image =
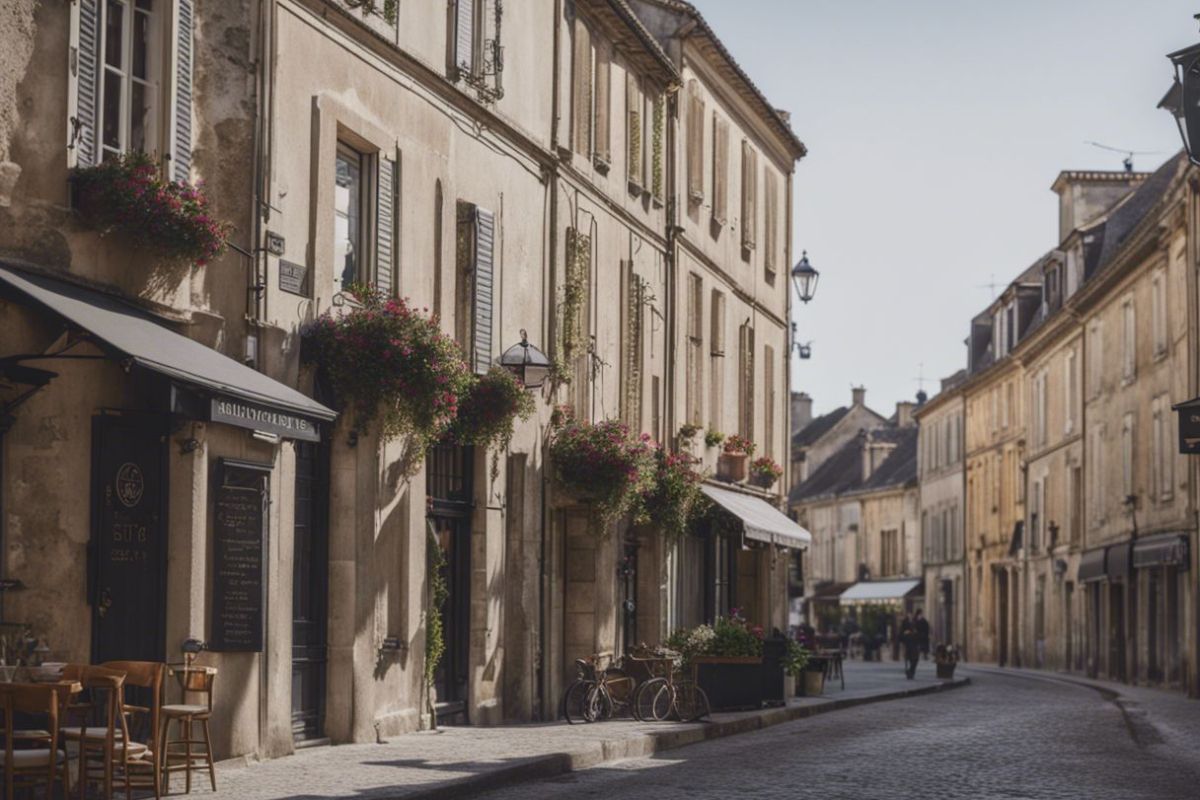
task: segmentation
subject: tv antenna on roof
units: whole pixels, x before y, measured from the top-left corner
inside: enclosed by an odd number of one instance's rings
[[[1134,171],[1133,156],[1142,155],[1156,155],[1161,153],[1161,151],[1136,151],[1123,148],[1113,147],[1094,141],[1087,141],[1086,143],[1103,150],[1125,154],[1123,161],[1123,165],[1126,172],[1131,173]]]
[[[994,273],[990,275],[990,279],[988,283],[976,285],[980,288],[986,288],[991,290],[992,297],[993,301],[997,295],[996,289],[1003,285],[995,281]]]
[[[918,383],[918,392],[922,392],[924,388],[924,383],[928,380],[924,375],[924,365],[921,361],[918,366],[918,376],[912,380]]]

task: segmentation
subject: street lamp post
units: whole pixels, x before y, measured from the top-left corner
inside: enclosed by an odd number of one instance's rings
[[[1172,113],[1176,120],[1185,149],[1191,162],[1200,166],[1200,43],[1168,54],[1176,72],[1173,87],[1158,105]],[[1195,18],[1200,19],[1200,13]]]
[[[811,266],[807,256],[807,251],[803,251],[801,258],[791,270],[791,279],[797,295],[802,303],[806,304],[811,301],[815,294],[819,278],[819,272]],[[797,336],[797,324],[792,320],[791,325],[792,340],[791,345],[803,361],[811,358],[812,350],[812,342],[800,342]]]

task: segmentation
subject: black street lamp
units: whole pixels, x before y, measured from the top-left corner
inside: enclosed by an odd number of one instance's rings
[[[527,341],[526,330],[521,330],[521,341],[504,352],[500,359],[500,365],[511,372],[525,389],[537,389],[543,385],[549,373],[551,365],[545,354]]]
[[[794,286],[801,301],[806,304],[812,299],[815,294],[819,277],[819,272],[811,266],[807,257],[807,252],[803,251],[801,260],[792,268],[791,275]]]
[[[1191,162],[1200,166],[1200,43],[1171,53],[1167,57],[1172,61],[1175,71],[1175,80],[1171,89],[1158,105],[1169,111],[1175,117],[1185,149]],[[1200,20],[1200,14],[1195,17]]]

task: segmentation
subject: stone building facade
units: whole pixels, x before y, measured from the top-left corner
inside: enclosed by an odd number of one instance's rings
[[[369,741],[431,723],[551,719],[574,657],[660,639],[677,622],[681,555],[652,530],[619,530],[604,539],[586,535],[586,510],[555,494],[544,457],[553,406],[570,405],[583,420],[619,419],[664,441],[695,413],[783,460],[788,431],[787,340],[791,173],[804,147],[689,5],[611,0],[452,0],[446,3],[354,4],[332,0],[109,0],[56,4],[17,2],[23,46],[5,53],[0,125],[0,574],[27,587],[4,593],[1,619],[27,622],[66,661],[122,656],[177,661],[185,638],[208,641],[202,660],[219,668],[214,734],[218,755],[277,756],[310,741]],[[545,387],[504,452],[438,445],[411,479],[402,475],[404,447],[337,415],[301,358],[300,332],[319,315],[354,303],[347,289],[360,281],[431,311],[480,372],[523,336],[552,355],[564,344],[563,295],[582,296],[568,386]],[[232,224],[232,249],[205,266],[163,263],[117,234],[102,236],[84,227],[71,207],[69,169],[133,150],[145,150],[168,178],[204,182],[215,216]],[[213,610],[228,599],[215,583],[225,522],[247,491],[259,499],[261,641],[225,642]],[[697,96],[725,120],[727,229],[716,230],[706,206],[688,205],[684,120]],[[741,593],[764,625],[786,622],[786,550],[738,540],[734,567]],[[429,693],[423,680],[431,541],[447,558],[446,655]],[[685,392],[690,363],[703,369],[699,394]],[[680,19],[699,19],[703,36],[679,37]],[[113,499],[137,500],[137,524]],[[780,505],[779,494],[745,489],[759,500]],[[706,337],[690,362],[697,323]],[[703,309],[688,304],[698,278]],[[122,338],[132,325],[150,336]]]

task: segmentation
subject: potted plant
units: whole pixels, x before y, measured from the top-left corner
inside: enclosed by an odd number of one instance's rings
[[[938,644],[935,649],[935,656],[936,674],[939,679],[953,679],[958,660],[957,648],[952,645],[942,644]]]
[[[704,440],[706,447],[711,448],[719,446],[725,440],[725,435],[719,431],[712,429],[708,429],[705,434]]]
[[[681,653],[685,668],[694,670],[697,683],[706,692],[712,710],[758,709],[763,704],[763,629],[759,626],[750,624],[737,609],[732,609],[729,617],[718,617],[712,626],[702,625],[694,629],[678,631],[667,640],[668,647]]]
[[[634,436],[624,424],[612,419],[592,424],[569,418],[555,432],[548,449],[554,476],[559,486],[578,501],[591,505],[596,513],[594,520],[603,531],[610,522],[636,509],[643,494],[649,489],[656,472],[649,434]]]
[[[667,537],[673,540],[686,533],[696,512],[703,494],[700,489],[702,476],[693,468],[698,459],[683,453],[671,453],[661,446],[654,451],[654,470],[651,482],[642,495],[638,517],[656,526]]]
[[[784,473],[782,467],[769,456],[764,456],[753,461],[750,466],[750,479],[752,484],[764,489],[770,489]]]
[[[728,482],[739,482],[745,480],[747,472],[747,461],[756,448],[748,438],[734,434],[725,439],[724,448],[718,460],[718,479]]]

